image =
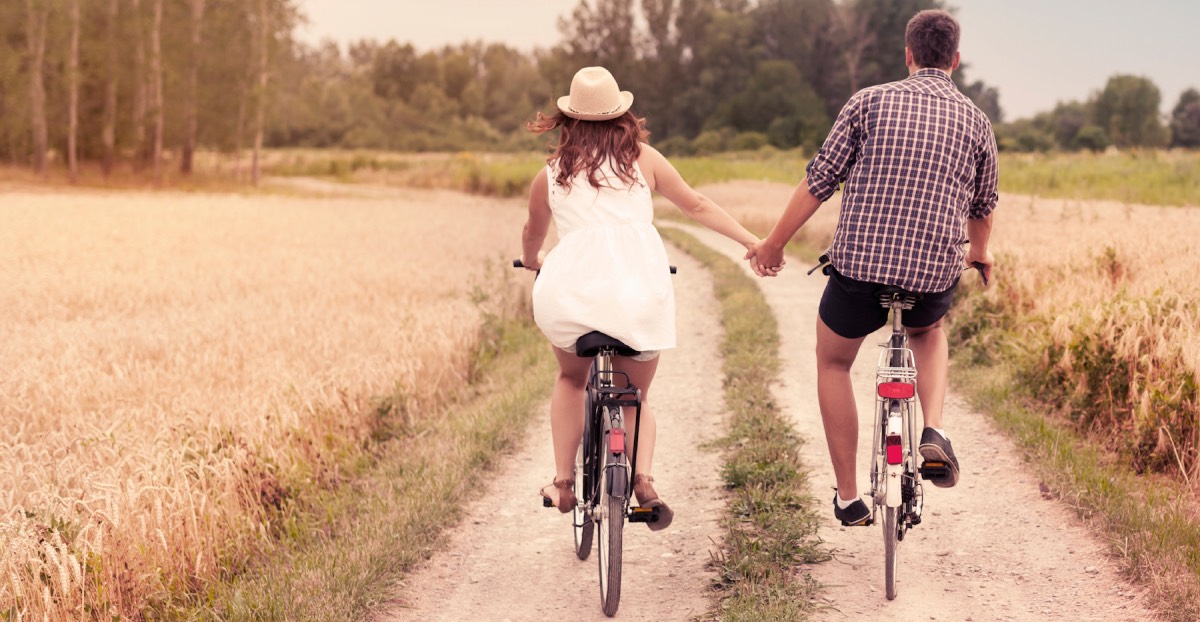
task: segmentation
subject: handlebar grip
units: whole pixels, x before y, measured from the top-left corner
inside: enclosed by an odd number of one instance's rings
[[[977,261],[971,262],[971,266],[978,271],[984,284],[987,285],[989,284],[989,280],[986,275],[985,270],[986,265],[981,262]]]
[[[512,259],[512,268],[524,268],[524,265],[521,259]],[[669,268],[670,274],[677,274],[677,267],[672,264]]]

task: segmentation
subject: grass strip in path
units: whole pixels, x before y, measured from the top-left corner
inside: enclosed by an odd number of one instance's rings
[[[475,397],[422,417],[413,429],[382,444],[376,462],[350,484],[316,498],[304,522],[292,526],[279,551],[262,567],[208,593],[209,602],[182,616],[192,620],[295,620],[340,622],[365,619],[380,605],[394,604],[400,579],[439,545],[443,532],[459,521],[465,500],[483,485],[487,466],[494,464],[524,433],[551,386],[545,381],[557,369],[543,337],[530,322],[509,320],[499,333],[499,357],[489,362],[484,377],[476,386]]]
[[[807,495],[807,473],[800,458],[801,441],[773,401],[770,390],[780,371],[779,340],[776,321],[759,288],[737,265],[677,228],[662,228],[662,236],[703,263],[713,276],[725,334],[721,347],[726,403],[732,415],[729,434],[718,442],[725,449],[724,482],[731,495],[724,523],[726,530],[722,551],[715,560],[719,573],[717,587],[722,595],[717,609],[709,618],[730,621],[784,621],[808,619],[819,586],[800,566],[831,559],[819,540],[813,499]]]
[[[1186,484],[1158,476],[1139,476],[1116,462],[1106,450],[1072,430],[1067,423],[1050,418],[1026,398],[1020,382],[1005,363],[972,366],[969,348],[959,348],[955,359],[958,390],[968,396],[979,411],[990,413],[994,421],[1020,446],[1049,491],[1074,511],[1105,540],[1125,575],[1145,589],[1150,605],[1163,613],[1164,619],[1179,622],[1200,621],[1200,519],[1194,494]]]

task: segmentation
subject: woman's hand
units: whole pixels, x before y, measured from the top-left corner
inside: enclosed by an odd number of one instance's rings
[[[531,271],[538,271],[541,269],[545,256],[545,251],[539,251],[535,258],[530,258],[523,253],[521,260],[524,268]]]
[[[759,277],[776,276],[786,264],[782,248],[771,244],[769,240],[762,240],[749,248],[744,258],[750,261],[751,268]]]

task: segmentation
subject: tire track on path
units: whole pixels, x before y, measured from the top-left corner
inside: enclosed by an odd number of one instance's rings
[[[678,348],[664,353],[650,396],[658,414],[658,444],[655,457],[656,489],[675,511],[675,520],[668,529],[654,533],[638,523],[625,525],[622,600],[616,619],[684,621],[710,610],[714,598],[710,587],[716,575],[706,567],[721,538],[720,518],[724,512],[719,453],[699,446],[724,434],[725,415],[719,346],[723,332],[710,278],[698,261],[668,245],[669,256],[680,271],[674,278],[677,306]],[[542,507],[536,491],[554,476],[548,402],[542,405],[526,436],[528,442],[517,447],[479,482],[480,495],[464,509],[462,522],[447,535],[447,545],[396,587],[396,604],[375,617],[376,621],[549,620],[607,620],[600,607],[596,552],[583,562],[574,557],[570,516]]]
[[[834,551],[835,560],[808,569],[824,587],[822,608],[814,617],[820,620],[948,620],[985,621],[1040,620],[1140,621],[1157,619],[1141,602],[1140,590],[1120,577],[1098,540],[1059,502],[1042,499],[1036,479],[1028,470],[1015,446],[982,414],[975,412],[954,393],[954,369],[945,408],[945,425],[964,470],[958,487],[943,490],[926,483],[924,523],[909,532],[900,548],[896,600],[888,602],[883,593],[883,541],[880,527],[844,528],[834,520],[831,508],[833,478],[816,398],[814,348],[817,305],[825,284],[825,277],[805,275],[807,268],[794,259],[776,279],[757,280],[779,322],[783,368],[775,393],[782,408],[806,442],[803,452],[812,471],[813,493],[822,521],[819,534]],[[887,329],[868,337],[852,372],[860,419],[858,467],[860,490],[869,490],[867,467],[872,436],[871,420],[876,344],[885,341]],[[731,250],[719,235],[691,225],[670,223],[740,263],[749,275],[754,276],[736,248]],[[726,198],[722,205],[737,207]]]

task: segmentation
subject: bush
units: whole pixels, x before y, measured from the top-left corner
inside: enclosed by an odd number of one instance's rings
[[[691,141],[682,136],[673,136],[658,142],[654,145],[659,151],[668,156],[687,156],[695,154],[695,150]]]
[[[728,142],[727,130],[707,130],[698,135],[692,142],[692,147],[695,155],[708,155],[724,151],[726,150]]]
[[[1076,148],[1089,150],[1098,153],[1107,149],[1110,143],[1106,132],[1101,128],[1095,125],[1088,125],[1081,128],[1075,136],[1073,141]]]
[[[735,150],[741,150],[748,151],[757,150],[768,144],[768,136],[761,132],[755,132],[751,131],[737,134],[731,141],[731,147]]]

